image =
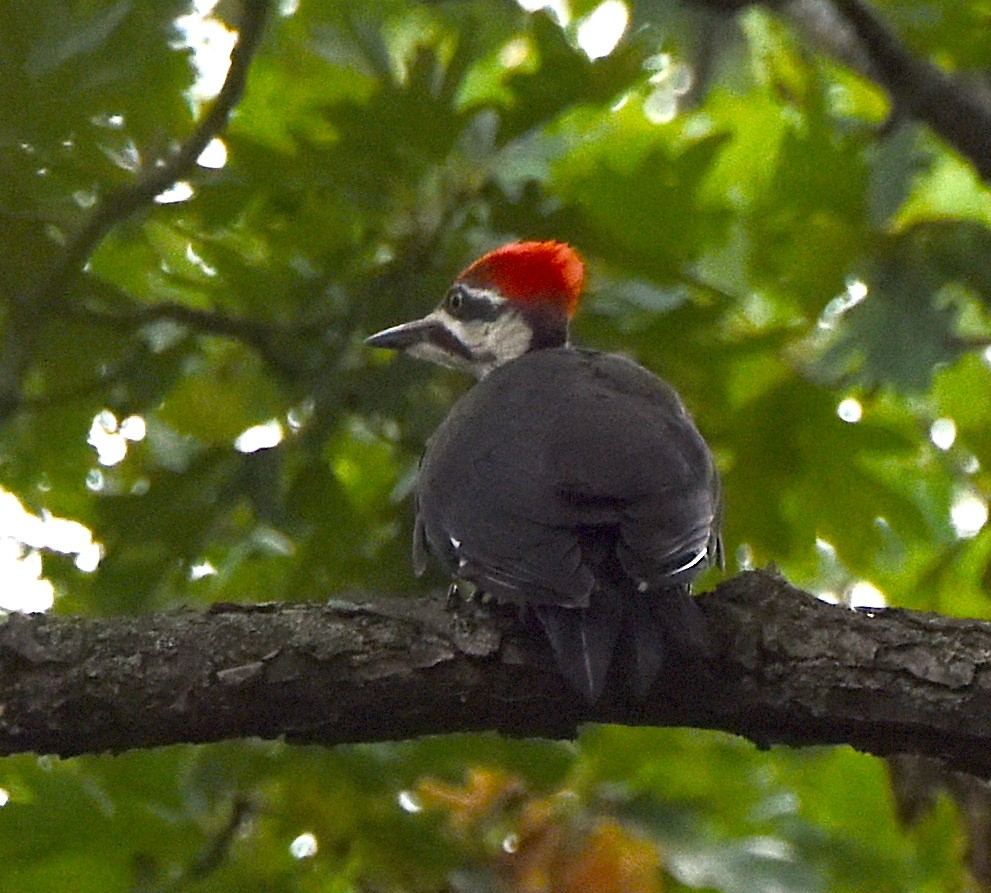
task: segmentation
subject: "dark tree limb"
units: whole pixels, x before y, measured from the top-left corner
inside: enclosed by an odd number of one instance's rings
[[[105,194],[96,204],[82,225],[68,238],[64,247],[34,286],[17,295],[6,319],[0,343],[0,422],[21,408],[21,384],[42,327],[38,321],[44,314],[62,311],[73,303],[67,299],[73,281],[103,239],[113,228],[153,202],[155,197],[194,170],[199,157],[211,140],[222,132],[243,93],[251,63],[259,46],[270,9],[271,0],[244,0],[237,42],[231,54],[231,64],[222,88],[194,129],[173,154],[166,159],[146,165],[134,182]]]
[[[906,753],[939,758],[949,766],[980,775],[991,775],[991,624],[901,610],[857,611],[825,604],[769,572],[749,572],[732,578],[698,600],[711,624],[717,653],[702,665],[670,668],[645,706],[626,704],[619,686],[592,709],[564,686],[543,639],[506,614],[465,609],[451,613],[440,599],[368,597],[325,604],[220,605],[207,612],[187,611],[103,620],[12,615],[0,629],[0,754],[30,751],[63,755],[255,736],[325,744],[401,739],[424,735],[492,729],[514,736],[571,737],[583,721],[710,728],[746,736],[761,746],[845,744],[879,755]]]
[[[984,180],[991,181],[991,91],[986,84],[950,73],[915,55],[863,0],[685,0],[693,4],[733,14],[750,5],[763,5],[786,17],[804,34],[812,37],[817,45],[879,84],[891,98],[895,118],[910,117],[924,123],[971,162]]]
[[[304,367],[300,360],[300,340],[320,335],[325,342],[336,337],[331,319],[311,320],[288,324],[267,320],[261,321],[219,310],[208,310],[169,301],[143,306],[138,306],[122,311],[112,311],[91,307],[74,311],[73,315],[91,324],[103,325],[125,334],[131,334],[137,329],[157,322],[168,321],[198,334],[218,336],[238,341],[250,348],[275,372],[291,380],[298,378]]]
[[[157,196],[195,169],[199,157],[210,142],[224,130],[233,111],[244,92],[251,63],[259,46],[269,11],[270,0],[245,0],[236,43],[231,54],[231,63],[223,85],[207,111],[175,153],[162,163],[147,165],[134,183],[108,193],[97,203],[86,222],[70,239],[46,280],[43,299],[53,303],[60,301],[62,289],[69,276],[78,271],[110,230],[139,210],[151,204]]]
[[[984,180],[991,180],[991,99],[987,92],[957,77],[953,77],[938,67],[913,55],[861,0],[831,0],[834,6],[851,26],[868,57],[880,83],[892,98],[898,112],[909,115],[927,124],[940,136],[971,162]]]

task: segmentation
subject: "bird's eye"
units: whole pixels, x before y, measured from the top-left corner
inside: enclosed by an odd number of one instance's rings
[[[449,310],[456,311],[460,310],[462,308],[464,301],[464,296],[461,289],[452,289],[447,298],[447,306]]]

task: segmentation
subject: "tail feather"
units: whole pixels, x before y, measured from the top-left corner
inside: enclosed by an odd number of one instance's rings
[[[645,700],[666,661],[703,656],[712,652],[705,619],[685,586],[632,595],[600,590],[593,594],[588,609],[551,605],[536,605],[534,611],[549,639],[562,675],[592,704],[601,696],[616,651],[623,652],[622,666],[629,675],[628,686],[638,702]]]
[[[623,603],[615,599],[593,597],[588,608],[577,608],[552,605],[537,605],[534,610],[550,641],[560,670],[572,686],[584,695],[590,703],[595,703],[602,693],[615,648],[623,627]]]
[[[666,636],[664,627],[651,605],[652,597],[638,594],[632,602],[628,612],[626,628],[630,636],[630,686],[637,702],[644,702],[665,661],[666,655]]]
[[[685,586],[639,595],[630,602],[625,626],[626,636],[630,642],[631,688],[637,701],[645,701],[665,662],[708,655],[712,651],[706,620]]]

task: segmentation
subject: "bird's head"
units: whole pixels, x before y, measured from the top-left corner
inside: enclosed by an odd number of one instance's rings
[[[513,242],[488,253],[467,267],[456,279],[439,306],[423,318],[380,331],[366,340],[370,346],[403,351],[409,355],[472,373],[480,379],[491,370],[534,349],[567,345],[569,322],[576,309],[584,280],[584,268],[581,258],[570,246],[557,242]]]

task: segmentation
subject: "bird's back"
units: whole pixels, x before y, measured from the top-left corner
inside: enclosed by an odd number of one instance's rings
[[[616,640],[632,622],[644,627],[645,617],[630,618],[631,612],[672,614],[664,605],[717,557],[721,504],[718,478],[711,454],[675,392],[645,369],[619,356],[567,348],[532,351],[492,371],[457,403],[427,446],[418,479],[416,548],[422,565],[424,547],[439,557],[449,570],[503,600],[534,606],[562,662],[578,668],[569,676],[593,699],[599,695]],[[664,649],[656,633],[638,647]],[[651,682],[657,667],[643,669],[650,677]],[[674,613],[688,610],[679,602]]]

